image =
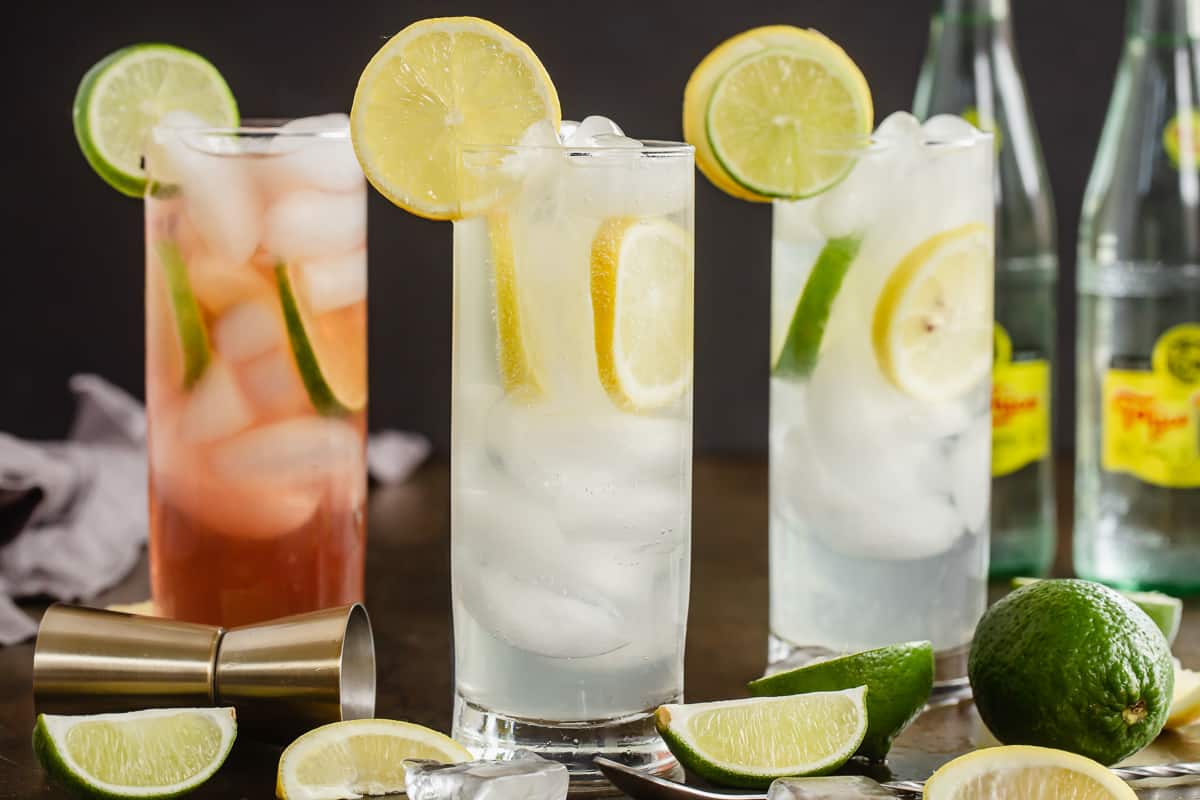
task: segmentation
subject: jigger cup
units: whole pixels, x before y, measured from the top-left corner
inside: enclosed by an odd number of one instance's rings
[[[112,713],[158,707],[235,706],[240,728],[270,739],[290,738],[321,724],[374,715],[375,681],[374,645],[368,615],[361,605],[353,604],[227,630],[221,628],[57,603],[44,612],[34,652],[34,695],[38,713]]]

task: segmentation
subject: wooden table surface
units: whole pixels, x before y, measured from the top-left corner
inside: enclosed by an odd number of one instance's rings
[[[370,502],[366,601],[374,626],[378,659],[378,715],[409,720],[446,731],[450,721],[452,695],[448,475],[446,463],[429,463],[411,482],[373,492]],[[767,630],[767,478],[764,460],[757,458],[702,458],[696,463],[694,481],[693,569],[685,684],[689,702],[744,696],[744,682],[761,674],[765,661]],[[0,798],[65,798],[67,793],[47,783],[28,745],[34,719],[31,692],[31,643],[0,649]],[[968,703],[929,711],[899,739],[887,766],[874,776],[880,779],[924,778],[941,763],[990,739],[972,706]],[[272,798],[279,748],[242,737],[222,770],[192,797],[261,800]],[[1166,734],[1131,762],[1200,761],[1200,725],[1182,734]],[[1175,652],[1187,665],[1200,666],[1200,597],[1189,601]],[[142,600],[149,594],[145,562],[121,585],[93,601],[95,605]],[[1140,797],[1200,799],[1200,782],[1147,783]],[[1057,573],[1066,575],[1068,544],[1065,535],[1060,542]],[[1070,498],[1060,504],[1060,530],[1069,531]],[[1060,463],[1060,486],[1070,487],[1069,464]],[[42,606],[30,605],[27,610],[36,615]]]

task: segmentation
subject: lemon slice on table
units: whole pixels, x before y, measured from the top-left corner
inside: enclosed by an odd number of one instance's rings
[[[276,796],[282,800],[311,800],[400,793],[405,791],[404,759],[427,759],[449,764],[472,760],[472,754],[452,739],[431,729],[411,723],[382,719],[362,719],[333,723],[319,727],[299,737],[286,748],[280,757],[277,773]]]
[[[33,732],[33,746],[37,757],[48,773],[87,796],[118,798],[165,798],[187,793],[207,781],[226,760],[237,734],[233,708],[199,708],[191,709],[156,709],[129,713],[82,716],[39,715]]]
[[[1074,800],[1136,800],[1137,795],[1129,786],[1101,764],[1085,757],[1064,751],[1032,746],[1002,746],[977,750],[954,759],[937,770],[925,784],[923,797],[927,800],[991,800],[995,798],[1020,798],[1024,800],[1060,800],[1065,797]]]
[[[810,693],[781,697],[660,706],[655,715],[656,727],[673,754],[686,767],[714,784],[765,789],[777,777],[821,775],[837,769],[854,754],[867,732],[866,686],[860,686],[844,691]]]
[[[293,357],[311,403],[320,414],[334,416],[354,413],[363,409],[367,400],[367,335],[364,303],[357,303],[317,315],[312,310],[294,268],[280,262],[275,268],[275,276],[285,325]]]
[[[1200,672],[1184,669],[1178,659],[1174,659],[1174,687],[1172,699],[1165,725],[1167,729],[1181,729],[1200,722]]]
[[[373,57],[359,78],[351,113],[351,137],[366,178],[393,203],[417,215],[432,219],[454,219],[481,211],[481,197],[458,197],[457,161],[460,144],[515,145],[534,122],[547,121],[557,130],[562,117],[556,90],[541,62],[528,46],[494,23],[471,16],[419,20],[392,37]]]
[[[867,142],[873,126],[873,107],[869,87],[857,66],[838,45],[815,31],[779,26],[752,30],[721,45],[696,69],[685,93],[685,138],[697,147],[697,164],[719,187],[743,199],[800,198],[818,194],[840,180],[853,165],[853,154],[845,150],[852,144]],[[700,129],[701,105],[704,125]]]
[[[593,310],[595,346],[600,380],[613,402],[628,411],[651,411],[667,406],[685,393],[691,382],[693,358],[693,248],[690,234],[678,225],[661,218],[614,217],[603,222],[593,240],[591,258],[591,297]]]
[[[893,269],[877,301],[872,322],[872,338],[878,363],[893,385],[910,396],[933,401],[951,400],[973,387],[992,370],[994,328],[992,294],[993,230],[985,224],[972,223],[934,235],[917,246]]]
[[[146,177],[142,163],[143,147],[147,134],[170,111],[187,111],[213,126],[237,126],[239,122],[238,108],[227,83],[212,64],[193,52],[166,44],[139,44],[123,48],[105,57],[87,72],[78,87],[73,106],[73,124],[77,140],[86,159],[101,178],[126,195],[140,197],[145,193]]]
[[[542,393],[542,382],[535,367],[536,358],[531,348],[531,339],[524,313],[508,215],[498,211],[487,218],[489,244],[493,265],[499,362],[502,382],[506,392],[528,400],[535,398]]]

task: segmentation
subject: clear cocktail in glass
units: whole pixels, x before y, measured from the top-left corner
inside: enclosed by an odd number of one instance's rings
[[[352,150],[344,114],[224,130],[206,128],[188,115],[173,114],[153,131],[147,148],[146,243],[146,391],[149,442],[151,582],[157,612],[177,619],[230,626],[362,600],[365,541],[366,310],[365,183]]]
[[[485,757],[503,756],[522,746],[568,763],[576,779],[594,772],[591,756],[605,753],[653,770],[674,764],[654,729],[652,713],[658,705],[681,699],[689,574],[692,438],[693,158],[690,146],[601,136],[585,146],[562,146],[550,130],[543,146],[465,147],[458,164],[463,196],[483,199],[454,224],[454,309],[452,431],[452,559],[456,678],[454,737]]]
[[[833,164],[844,159],[846,176],[813,198],[774,204],[772,287],[772,373],[770,397],[770,660],[775,667],[910,640],[932,640],[937,656],[937,680],[943,684],[965,681],[965,654],[985,605],[988,547],[993,248],[992,141],[959,119],[939,116],[922,127],[910,115],[895,115],[883,123],[872,140],[819,154]]]

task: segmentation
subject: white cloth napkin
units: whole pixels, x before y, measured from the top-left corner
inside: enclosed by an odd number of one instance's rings
[[[147,510],[144,412],[138,400],[96,375],[75,375],[68,383],[77,397],[77,415],[67,440],[60,442],[28,442],[0,432],[0,647],[22,641],[36,633],[36,624],[14,604],[18,597],[47,596],[64,601],[90,597],[120,581],[133,567],[147,538]],[[369,474],[382,483],[402,483],[430,455],[430,442],[419,434],[387,430],[371,436],[368,443]]]

